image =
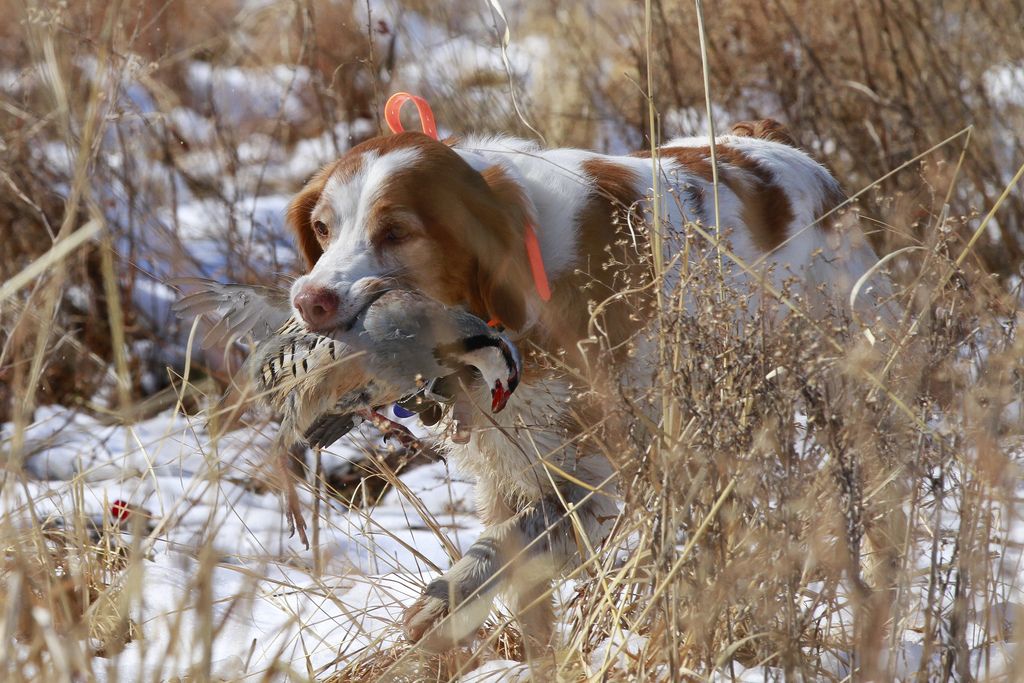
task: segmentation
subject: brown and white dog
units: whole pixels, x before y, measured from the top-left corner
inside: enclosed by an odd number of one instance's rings
[[[447,444],[458,466],[476,476],[479,511],[488,526],[478,541],[405,612],[406,636],[433,649],[445,648],[476,632],[499,591],[520,607],[524,631],[545,642],[552,624],[550,601],[542,597],[552,577],[592,551],[606,537],[617,514],[613,467],[603,454],[584,445],[575,398],[580,390],[556,364],[531,363],[531,348],[559,356],[566,367],[582,361],[579,342],[588,337],[593,300],[605,299],[621,286],[605,268],[610,246],[644,233],[621,218],[627,213],[642,217],[651,202],[652,166],[650,156],[608,156],[577,149],[545,150],[530,142],[506,138],[469,138],[447,143],[414,132],[368,139],[317,173],[291,203],[287,216],[311,270],[292,285],[292,304],[311,329],[325,332],[348,325],[381,289],[410,288],[450,305],[462,305],[485,320],[500,319],[527,355],[523,380],[503,412],[476,411],[469,442]],[[805,291],[844,293],[877,259],[859,235],[833,229],[819,219],[844,198],[836,181],[823,167],[793,145],[784,129],[770,120],[739,125],[716,142],[718,176],[717,205],[707,138],[673,140],[659,150],[659,186],[662,198],[661,214],[670,227],[662,250],[670,266],[662,286],[669,292],[678,287],[683,224],[721,225],[734,255],[750,268],[729,270],[742,279],[757,271],[770,286],[796,277],[807,283]],[[540,300],[531,274],[523,238],[527,224],[535,227],[553,294],[548,302]],[[601,327],[614,343],[636,329],[635,315],[610,307]]]

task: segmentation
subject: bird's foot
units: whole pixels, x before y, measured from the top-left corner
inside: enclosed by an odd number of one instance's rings
[[[404,447],[411,450],[419,450],[423,448],[423,444],[407,427],[384,416],[372,409],[360,410],[358,414],[371,423],[381,431],[383,439],[386,443],[390,438],[394,438]]]
[[[470,426],[474,407],[469,400],[464,398],[456,401],[452,410],[452,416],[450,428],[450,438],[452,442],[459,444],[465,444],[470,441],[472,434],[472,430]]]

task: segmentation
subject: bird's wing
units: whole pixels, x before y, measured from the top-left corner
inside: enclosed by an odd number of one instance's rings
[[[310,447],[317,448],[326,448],[363,422],[365,411],[371,411],[376,407],[381,396],[387,393],[387,389],[370,380],[352,388],[352,390],[342,393],[330,409],[320,412],[311,420],[303,435]]]
[[[349,432],[363,421],[362,417],[351,413],[341,414],[334,412],[327,412],[317,417],[304,434],[304,438],[311,448],[327,448]]]
[[[263,391],[290,391],[300,384],[322,387],[325,392],[349,390],[348,384],[354,382],[358,386],[367,380],[360,371],[362,364],[359,352],[331,338],[308,332],[286,332],[282,331],[258,344],[248,361],[251,377]],[[347,375],[352,375],[350,380],[341,382]]]
[[[179,317],[210,315],[219,319],[203,338],[202,347],[207,348],[227,345],[250,332],[256,341],[260,341],[272,335],[288,321],[292,314],[287,290],[279,287],[239,284],[226,284],[203,278],[181,278],[172,282],[176,285],[196,290],[178,300],[172,307]]]

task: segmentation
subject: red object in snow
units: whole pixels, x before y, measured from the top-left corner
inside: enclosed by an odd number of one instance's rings
[[[127,520],[132,511],[128,502],[118,499],[111,504],[110,512],[113,519],[119,522],[123,522]]]

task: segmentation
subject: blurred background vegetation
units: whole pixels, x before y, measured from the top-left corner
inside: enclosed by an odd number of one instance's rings
[[[0,283],[8,282],[67,236],[89,225],[107,228],[60,264],[0,298],[0,423],[13,422],[8,472],[18,472],[21,433],[39,406],[57,402],[111,423],[129,423],[177,405],[188,331],[169,311],[175,276],[199,275],[244,282],[286,281],[302,268],[282,219],[287,202],[314,170],[381,129],[380,111],[389,93],[407,89],[430,99],[443,135],[482,132],[543,137],[543,142],[622,154],[674,136],[707,135],[706,85],[717,131],[745,119],[775,117],[839,178],[854,204],[879,253],[922,244],[927,255],[894,263],[894,277],[911,291],[909,310],[921,314],[915,386],[892,388],[924,415],[921,385],[940,366],[947,386],[966,393],[948,449],[925,438],[922,426],[879,399],[877,388],[858,385],[823,402],[807,421],[819,444],[774,460],[794,440],[793,412],[811,407],[818,369],[834,360],[804,328],[769,340],[737,337],[729,319],[687,320],[679,386],[666,388],[695,420],[692,442],[627,463],[639,469],[623,517],[644,542],[630,557],[635,575],[620,583],[606,563],[619,603],[607,610],[600,582],[580,583],[573,635],[581,653],[616,629],[622,613],[647,613],[651,587],[666,585],[667,617],[645,633],[651,647],[631,660],[635,672],[703,662],[707,673],[729,662],[770,662],[809,677],[843,669],[849,643],[819,624],[844,623],[857,600],[863,609],[855,637],[879,651],[900,626],[926,636],[919,680],[968,674],[967,604],[995,607],[1017,574],[992,572],[1005,521],[1017,515],[1016,468],[1001,439],[1024,431],[1000,411],[1020,397],[1020,345],[1014,336],[1024,262],[1024,192],[1011,191],[968,254],[967,243],[1024,159],[1024,5],[1018,0],[723,0],[705,6],[710,81],[705,84],[694,3],[650,0],[651,33],[645,32],[645,3],[629,0],[518,2],[399,0],[143,0],[24,2],[0,1]],[[861,528],[899,508],[910,511],[902,565],[883,567],[881,584],[839,590],[849,557],[810,567],[806,559],[848,532],[859,550]],[[222,351],[197,352],[192,374],[223,386],[232,368]],[[48,610],[68,610],[68,593],[54,590],[53,574],[21,572]],[[696,527],[708,530],[681,573],[672,568],[681,539]],[[750,396],[780,417],[763,430],[750,421]],[[791,364],[792,373],[773,383],[761,371],[766,357]],[[0,527],[8,547],[43,548],[12,527]],[[370,679],[389,664],[367,657],[364,671],[338,680]],[[921,612],[906,606],[909,585],[926,593]],[[647,93],[648,65],[657,117],[650,128]],[[946,654],[939,667],[926,663],[932,645]],[[836,493],[835,465],[848,488]],[[981,641],[998,630],[985,620]],[[184,411],[201,407],[185,396]]]
[[[505,23],[489,3],[472,1],[296,2],[18,2],[3,0],[0,33],[0,223],[6,247],[0,255],[0,278],[7,279],[48,248],[63,222],[78,162],[85,179],[68,230],[95,214],[118,236],[116,265],[129,339],[150,342],[132,347],[131,363],[151,366],[146,387],[133,372],[135,396],[163,387],[159,366],[176,355],[160,348],[170,321],[134,305],[138,281],[168,276],[162,266],[243,280],[296,271],[277,209],[251,198],[292,193],[318,165],[379,130],[382,102],[393,90],[408,89],[430,98],[443,131],[534,134],[514,110],[513,90],[527,122],[551,145],[581,146],[616,153],[647,146],[646,59],[651,54],[659,139],[707,133],[700,52],[693,3],[654,0],[650,54],[644,31],[644,4],[619,0],[503,4],[511,34],[506,71],[499,50]],[[889,178],[858,199],[883,252],[916,241],[951,193],[950,215],[970,220],[997,198],[1024,152],[1024,31],[1024,8],[1015,0],[869,1],[723,0],[707,12],[710,94],[719,131],[739,120],[772,116],[787,124],[798,141],[832,169],[851,194],[969,127],[964,133]],[[46,341],[50,348],[39,401],[87,400],[94,395],[112,358],[96,248],[79,251],[63,275],[69,283],[55,312],[61,328]],[[974,251],[977,266],[1004,277],[1020,275],[1024,241],[1024,194],[1013,193]],[[223,233],[220,261],[197,262],[194,226],[205,219],[205,234]],[[11,382],[19,353],[7,343],[0,364],[0,376]],[[7,334],[14,308],[6,305]]]

